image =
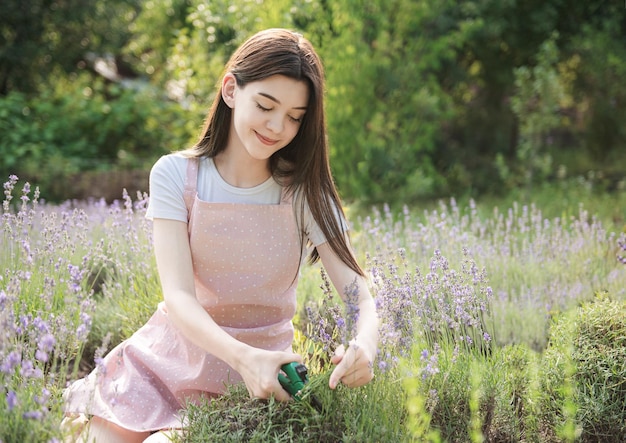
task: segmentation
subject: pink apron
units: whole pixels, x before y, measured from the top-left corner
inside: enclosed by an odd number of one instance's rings
[[[284,194],[280,204],[272,205],[211,203],[200,200],[196,191],[198,159],[189,159],[185,187],[185,200],[189,213],[188,225],[195,277],[196,298],[217,323],[232,336],[255,347],[271,350],[290,350],[293,338],[292,320],[296,309],[295,291],[301,257],[301,244],[291,202]],[[92,414],[134,431],[146,431],[183,427],[179,412],[186,402],[223,393],[226,385],[241,382],[241,376],[222,361],[187,340],[169,320],[165,304],[161,301],[157,310],[147,323],[128,339],[113,349],[90,375],[73,383],[65,392],[66,412]]]

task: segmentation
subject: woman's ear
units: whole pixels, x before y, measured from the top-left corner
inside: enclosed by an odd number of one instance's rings
[[[234,75],[229,72],[223,77],[222,82],[221,94],[224,101],[230,108],[234,108],[234,101],[236,86],[236,80]]]

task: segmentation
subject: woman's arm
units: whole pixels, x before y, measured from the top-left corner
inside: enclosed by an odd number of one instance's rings
[[[291,397],[282,388],[277,379],[279,368],[283,364],[295,361],[301,362],[301,356],[285,352],[268,351],[252,347],[235,339],[223,330],[202,307],[196,298],[191,253],[187,228],[187,224],[179,221],[154,218],[153,225],[154,250],[164,298],[170,320],[190,341],[224,361],[240,374],[245,382],[251,397],[256,398],[267,398],[272,395],[279,401],[288,401]]]
[[[373,377],[373,364],[376,357],[378,341],[378,318],[374,301],[370,293],[366,279],[351,269],[334,254],[328,244],[325,243],[317,247],[322,263],[331,281],[339,294],[343,297],[345,289],[356,283],[358,292],[357,306],[359,311],[357,320],[356,335],[350,342],[347,350],[340,346],[330,361],[337,365],[330,377],[329,385],[333,390],[339,382],[351,387],[361,386],[368,383]]]

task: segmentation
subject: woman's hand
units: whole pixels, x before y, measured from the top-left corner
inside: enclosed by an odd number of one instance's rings
[[[342,344],[336,349],[331,361],[333,364],[337,365],[330,376],[329,385],[330,389],[335,389],[340,382],[349,387],[357,387],[365,385],[374,378],[373,367],[374,355],[364,346],[360,346],[355,339],[349,345],[347,351]]]
[[[278,376],[281,366],[287,363],[295,362],[302,363],[302,357],[296,354],[286,352],[274,351],[268,351],[256,348],[249,348],[244,360],[243,358],[236,369],[242,377],[251,398],[262,399],[267,399],[273,396],[276,400],[284,402],[291,400],[291,395],[283,388],[278,380]]]

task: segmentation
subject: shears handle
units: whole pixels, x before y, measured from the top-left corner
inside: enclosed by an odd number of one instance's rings
[[[282,372],[278,374],[278,379],[283,388],[294,398],[297,400],[301,399],[299,394],[308,381],[308,372],[306,366],[300,363],[293,362],[281,366]]]

